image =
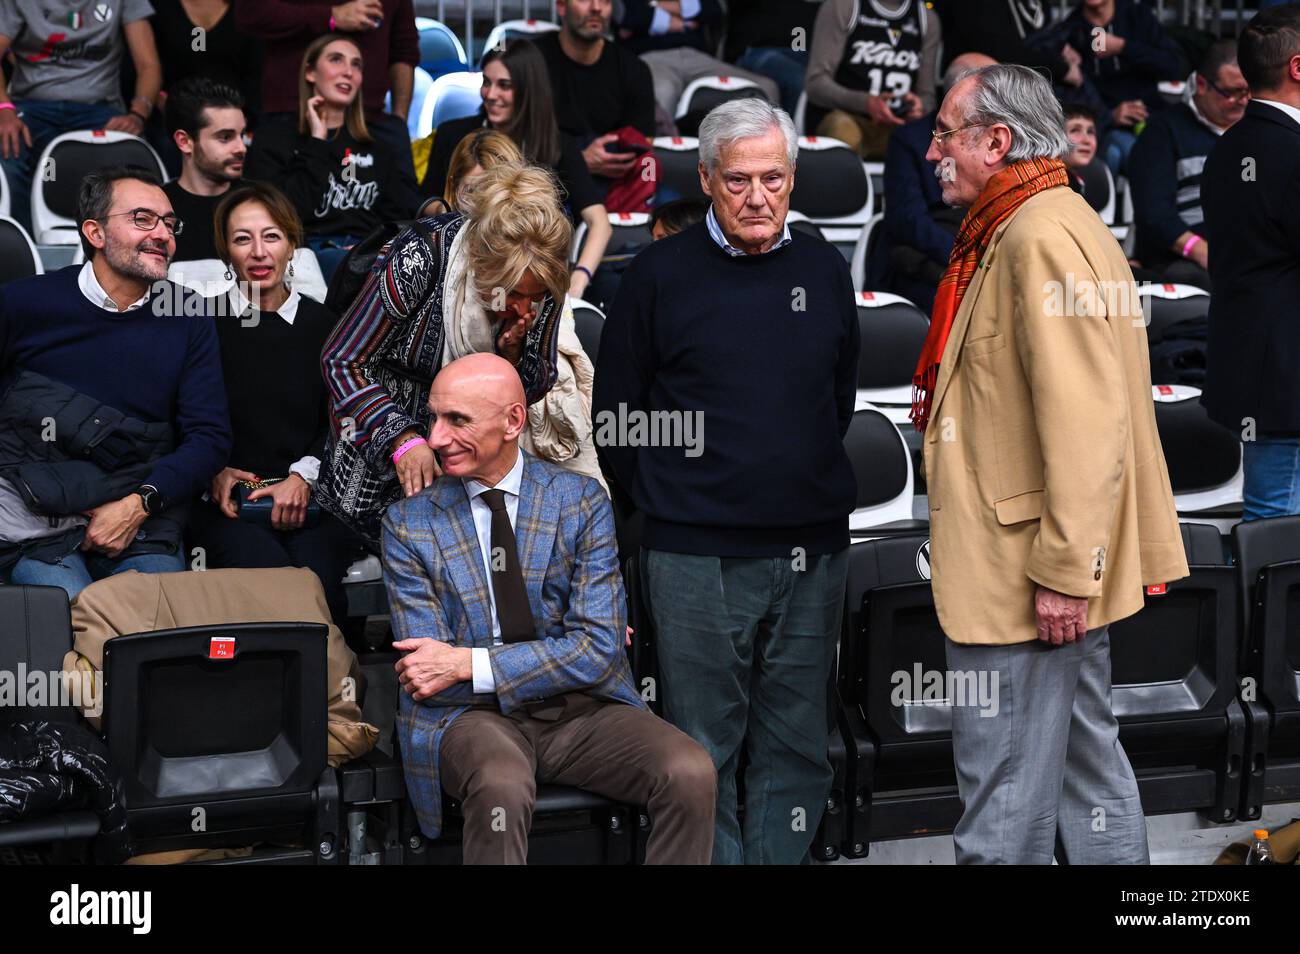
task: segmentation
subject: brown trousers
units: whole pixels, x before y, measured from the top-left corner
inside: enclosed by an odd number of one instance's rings
[[[696,741],[648,711],[571,692],[565,696],[563,710],[518,710],[508,715],[480,708],[461,714],[445,732],[439,749],[439,770],[445,792],[462,802],[464,863],[469,864],[526,864],[527,842],[538,781],[572,786],[619,801],[646,805],[654,825],[645,851],[648,864],[708,864],[711,857],[716,797],[716,774],[710,757]]]

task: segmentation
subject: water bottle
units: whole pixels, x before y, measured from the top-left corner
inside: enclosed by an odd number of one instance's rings
[[[1254,833],[1254,842],[1249,852],[1245,864],[1250,865],[1271,865],[1276,863],[1273,858],[1269,841],[1269,832],[1264,829],[1256,829]]]

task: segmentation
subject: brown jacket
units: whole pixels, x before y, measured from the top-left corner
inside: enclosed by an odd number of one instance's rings
[[[310,570],[285,568],[281,569],[227,569],[147,575],[132,571],[103,579],[86,587],[72,603],[74,650],[65,656],[64,671],[96,680],[93,693],[88,686],[82,699],[98,700],[105,642],[116,636],[203,625],[251,622],[331,622],[320,582]],[[337,766],[374,748],[379,730],[362,721],[358,702],[363,677],[356,658],[337,628],[329,624],[327,643],[327,675],[329,688],[327,753],[330,764]],[[99,722],[88,712],[88,718],[94,726]]]
[[[1089,599],[1088,627],[1094,628],[1131,615],[1143,607],[1143,585],[1177,580],[1188,572],[1152,402],[1146,332],[1130,268],[1106,226],[1079,196],[1062,186],[1035,195],[998,228],[957,312],[942,359],[924,448],[931,520],[931,564],[935,602],[943,631],[958,644],[1008,644],[1036,639],[1035,585]]]

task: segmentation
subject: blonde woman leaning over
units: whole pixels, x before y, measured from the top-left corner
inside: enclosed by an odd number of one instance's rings
[[[383,513],[391,503],[427,488],[441,473],[434,453],[424,441],[430,424],[426,401],[431,381],[443,364],[472,352],[498,353],[517,367],[529,405],[531,448],[537,455],[598,478],[591,433],[590,400],[591,365],[578,345],[571,318],[562,323],[572,229],[558,202],[553,178],[544,169],[504,162],[484,171],[463,195],[464,210],[415,221],[378,259],[360,295],[325,345],[321,361],[331,401],[331,434],[317,487],[319,503],[375,543]]]

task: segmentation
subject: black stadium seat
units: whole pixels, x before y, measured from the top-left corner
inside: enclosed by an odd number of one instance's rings
[[[1185,400],[1155,401],[1155,412],[1157,427],[1175,496],[1212,489],[1228,483],[1239,470],[1241,458],[1241,446],[1238,437],[1226,428],[1210,419],[1199,399],[1199,394],[1189,394]]]
[[[68,599],[62,588],[42,586],[0,585],[0,672],[16,676],[21,667],[28,673],[50,674],[62,670],[64,655],[72,649],[73,641]],[[55,860],[69,861],[82,857],[87,840],[99,833],[99,818],[90,810],[73,810],[0,824],[0,852],[19,848],[29,851],[50,846]],[[18,722],[45,721],[71,725],[80,724],[80,714],[63,700],[45,699],[46,705],[0,705],[0,726]]]
[[[858,389],[872,392],[891,392],[910,408],[912,380],[921,349],[929,329],[929,320],[914,304],[902,297],[885,293],[859,292],[857,298],[857,310],[862,346],[859,353]],[[882,394],[868,394],[868,399],[881,404]]]
[[[101,168],[120,165],[137,166],[153,171],[166,180],[166,170],[155,152],[143,139],[115,131],[96,130],[64,133],[52,140],[42,154],[33,183],[32,202],[33,233],[37,244],[78,244],[80,240],[76,224],[78,193],[82,181],[87,174]],[[48,168],[56,173],[47,177],[41,171]]]
[[[6,216],[0,216],[0,285],[10,281],[43,273],[44,269],[38,252],[30,237],[20,223]]]
[[[699,146],[697,138],[681,136],[657,137],[653,140],[654,155],[658,158],[660,185],[676,192],[680,198],[705,199],[698,172],[699,156]]]
[[[1114,181],[1105,162],[1095,159],[1079,172],[1084,181],[1084,199],[1102,218],[1108,225],[1114,220],[1115,190]]]
[[[960,815],[951,751],[951,710],[947,699],[928,697],[913,675],[947,672],[944,637],[935,612],[930,585],[929,539],[920,535],[879,538],[850,546],[844,634],[840,648],[840,689],[861,751],[871,762],[852,773],[845,801],[854,807],[848,824],[852,844],[951,829]],[[1143,611],[1111,627],[1115,711],[1121,725],[1121,739],[1133,763],[1147,812],[1198,810],[1215,821],[1234,820],[1241,783],[1246,720],[1235,698],[1237,629],[1233,615],[1235,587],[1214,527],[1184,526],[1183,539],[1193,571],[1189,578],[1170,585],[1166,594],[1149,596]]]
[[[844,443],[856,480],[855,510],[850,517],[850,531],[856,537],[923,532],[927,524],[912,519],[913,477],[910,451],[896,426],[878,409],[868,404],[861,404],[852,417]]]
[[[572,300],[572,307],[576,333],[588,357],[594,366],[597,360],[605,316],[594,304],[581,300]]]
[[[1147,324],[1148,346],[1156,345],[1173,336],[1186,337],[1189,333],[1199,330],[1202,334],[1207,327],[1210,297],[1204,290],[1188,285],[1164,283],[1142,285],[1138,290]],[[1153,384],[1178,383],[1153,380]]]
[[[1243,522],[1233,527],[1232,542],[1241,594],[1241,615],[1243,639],[1240,670],[1250,681],[1243,685],[1242,697],[1249,715],[1248,762],[1242,817],[1258,818],[1264,803],[1300,799],[1300,635],[1300,515]]]
[[[1191,574],[1164,589],[1149,588],[1141,612],[1111,625],[1112,703],[1121,725],[1121,740],[1137,775],[1146,814],[1196,810],[1213,822],[1235,821],[1240,800],[1245,741],[1245,715],[1237,699],[1239,629],[1236,611],[1237,591],[1234,571],[1227,563],[1220,533],[1213,525],[1184,523],[1180,527]]]
[[[755,97],[766,98],[761,87],[751,81],[737,77],[718,76],[696,78],[684,89],[676,108],[676,117],[680,118],[690,113],[706,114],[721,104],[735,99]]]
[[[259,850],[256,859],[275,863],[338,864],[342,857],[338,776],[326,763],[327,711],[326,626],[306,623],[261,624],[241,623],[120,636],[106,642],[104,654],[105,710],[104,726],[112,759],[124,779],[129,822],[136,851],[247,846],[266,841],[297,843],[300,847]]]

